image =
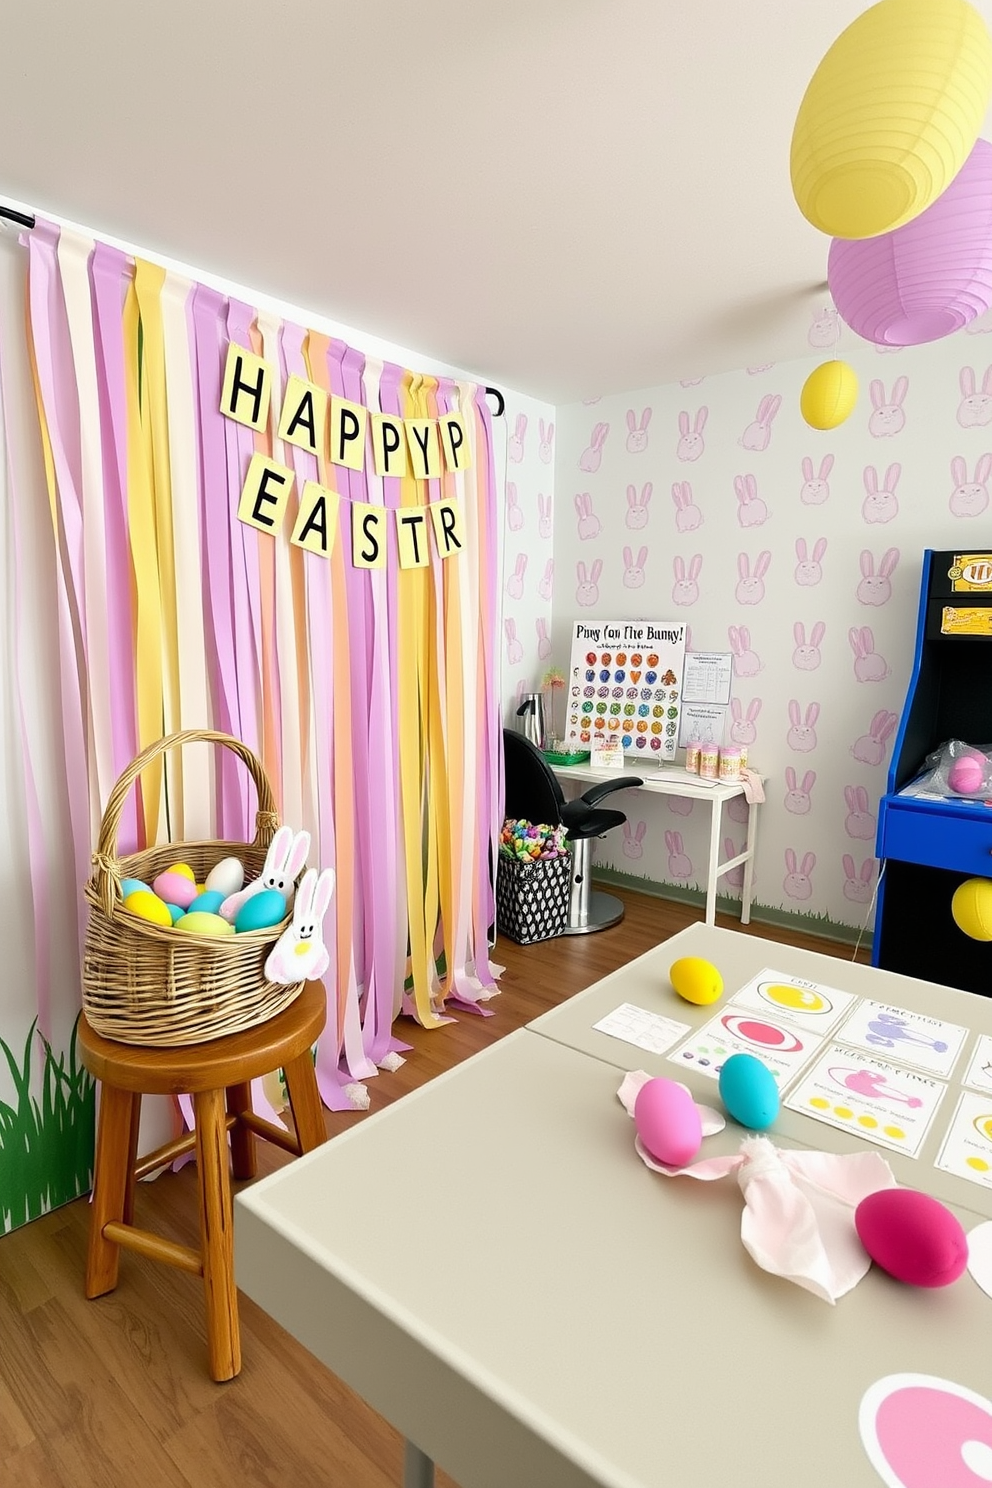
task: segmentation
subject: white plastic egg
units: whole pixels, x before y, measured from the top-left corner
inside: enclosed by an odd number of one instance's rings
[[[244,869],[242,863],[236,857],[229,857],[222,860],[210,871],[205,881],[205,890],[219,892],[225,899],[242,888],[244,881]]]

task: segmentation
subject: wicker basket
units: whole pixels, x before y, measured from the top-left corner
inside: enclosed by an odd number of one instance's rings
[[[200,936],[158,926],[123,909],[121,879],[136,878],[148,883],[175,862],[186,861],[200,883],[224,857],[236,856],[244,863],[246,882],[258,876],[279,823],[271,788],[260,761],[243,743],[223,733],[205,730],[186,730],[156,741],[133,760],[113,788],[104,813],[92,875],[83,892],[90,908],[82,965],[82,1003],[88,1022],[98,1034],[131,1045],[170,1047],[202,1043],[255,1026],[278,1014],[300,994],[304,982],[286,985],[267,982],[263,967],[270,951],[289,922],[289,916],[276,926],[219,938]],[[231,750],[247,766],[257,789],[256,833],[252,843],[212,841],[163,844],[122,858],[116,857],[118,828],[126,796],[144,768],[159,755],[190,742],[212,742]]]

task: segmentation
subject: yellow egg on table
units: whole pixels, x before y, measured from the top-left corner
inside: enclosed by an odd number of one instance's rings
[[[178,863],[170,866],[167,870],[168,873],[180,875],[195,883],[195,875],[193,871],[187,864],[182,863]]]
[[[719,999],[724,989],[721,975],[712,963],[697,957],[684,957],[675,961],[670,968],[669,975],[674,991],[685,1000],[698,1005],[710,1004]]]
[[[171,928],[172,918],[168,905],[150,890],[135,890],[124,899],[124,909],[152,923]]]

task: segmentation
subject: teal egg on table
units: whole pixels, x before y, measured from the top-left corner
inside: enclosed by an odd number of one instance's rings
[[[721,1098],[730,1116],[742,1126],[752,1131],[762,1131],[771,1126],[778,1116],[780,1104],[778,1086],[772,1073],[762,1061],[748,1053],[737,1053],[726,1060],[719,1073],[719,1090]]]
[[[169,911],[172,919],[174,925],[187,912],[179,906],[168,902],[166,906]]]
[[[204,912],[217,914],[225,897],[221,892],[214,890],[204,890],[191,901],[189,908],[189,912]]]
[[[276,890],[266,889],[252,896],[243,903],[235,916],[234,925],[236,931],[243,932],[269,928],[278,924],[286,916],[286,899]]]
[[[122,894],[125,899],[131,894],[137,891],[151,892],[150,886],[144,882],[133,878],[126,878],[121,881]]]

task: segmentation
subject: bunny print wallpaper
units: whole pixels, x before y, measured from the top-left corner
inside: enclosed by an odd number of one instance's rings
[[[826,303],[810,312],[810,358],[589,400],[556,410],[554,540],[541,571],[554,574],[550,661],[565,670],[575,619],[667,617],[689,623],[689,648],[733,652],[733,689],[726,741],[747,744],[753,766],[767,776],[755,874],[756,914],[799,916],[808,927],[849,939],[869,922],[878,869],[873,855],[876,815],[910,671],[923,549],[992,544],[992,316],[941,343],[883,354],[854,336]],[[596,844],[596,863],[649,886],[701,890],[706,868],[705,813],[683,800],[640,793],[619,798],[627,826]],[[811,430],[798,413],[800,388],[815,364],[833,354],[849,360],[859,376],[860,399],[848,422],[830,433]],[[537,617],[538,584],[529,574],[506,599],[507,615]],[[736,801],[725,817],[725,853],[734,856],[743,843],[747,821]],[[546,656],[539,663],[520,658],[503,693],[538,684]],[[543,512],[535,490],[525,508],[532,538]],[[740,895],[740,874],[721,881],[722,893]]]

